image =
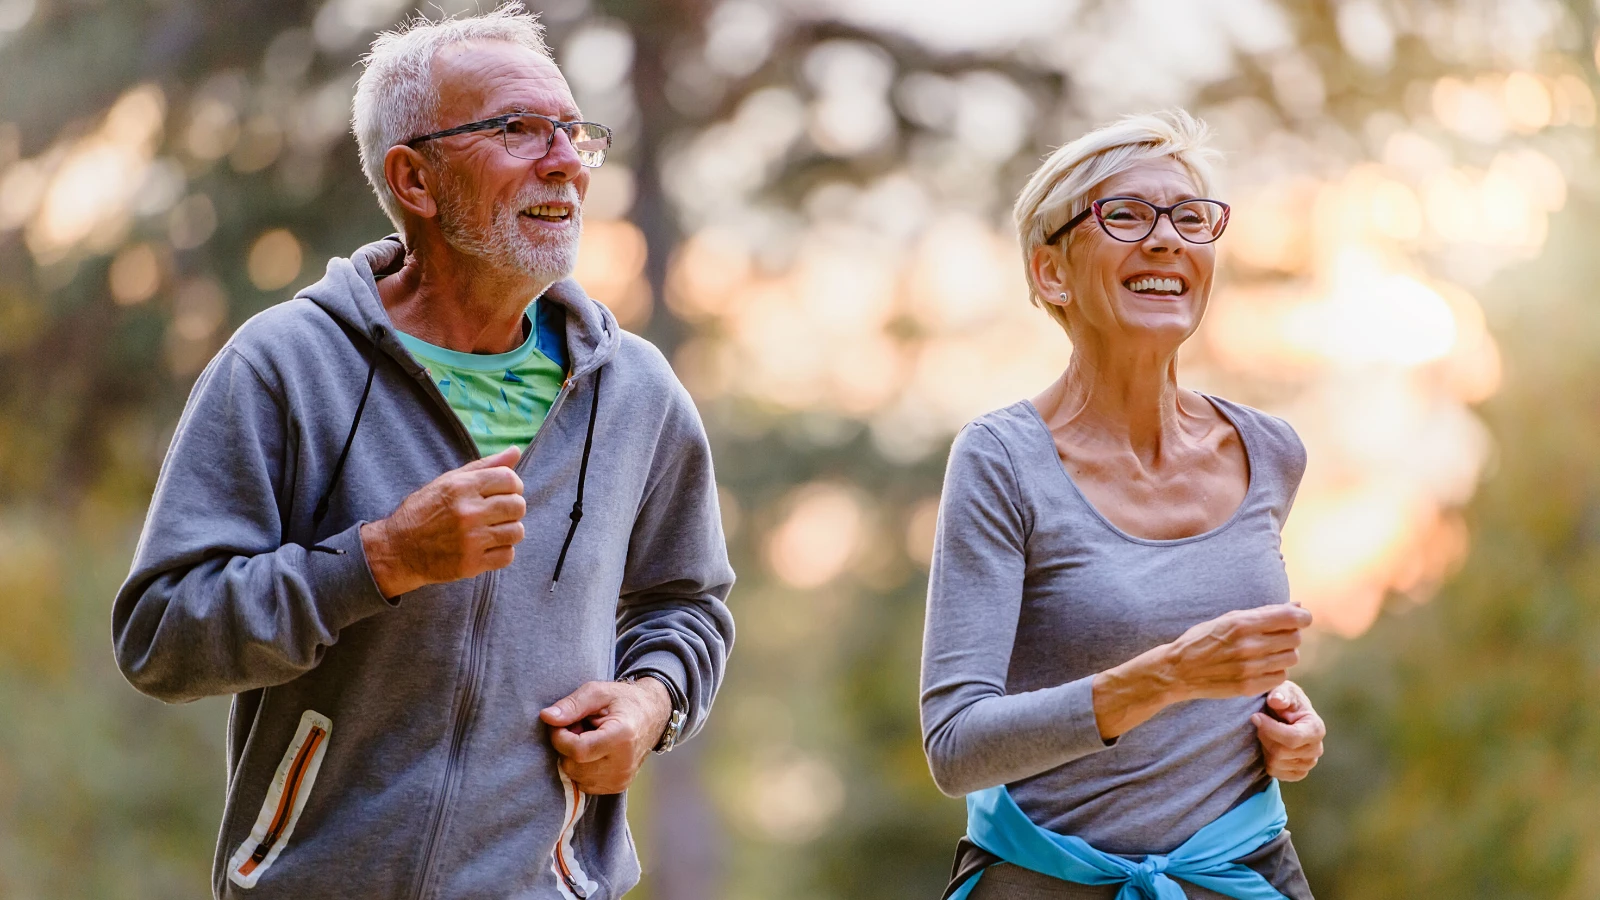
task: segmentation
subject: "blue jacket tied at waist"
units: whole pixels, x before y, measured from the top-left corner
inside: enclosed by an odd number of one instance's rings
[[[1286,828],[1287,816],[1276,780],[1267,788],[1205,826],[1168,855],[1150,854],[1141,863],[1097,850],[1079,838],[1060,835],[1037,826],[1017,806],[1004,785],[968,794],[968,837],[975,845],[1007,862],[1063,881],[1091,885],[1122,884],[1116,900],[1185,900],[1184,891],[1169,875],[1239,900],[1286,900],[1285,896],[1254,870],[1235,861],[1275,839]],[[982,876],[981,870],[952,894],[950,900],[966,900]]]

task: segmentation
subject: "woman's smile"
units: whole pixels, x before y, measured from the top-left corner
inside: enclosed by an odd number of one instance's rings
[[[1176,298],[1187,294],[1189,290],[1189,282],[1185,277],[1177,273],[1141,272],[1123,279],[1122,286],[1127,290],[1142,297]]]

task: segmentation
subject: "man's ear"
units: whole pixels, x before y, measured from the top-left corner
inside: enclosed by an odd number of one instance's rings
[[[389,148],[384,157],[384,175],[390,189],[403,209],[410,214],[423,218],[431,218],[437,215],[438,209],[433,190],[434,173],[423,155],[415,149],[402,145],[396,145]]]
[[[1064,306],[1071,302],[1071,289],[1068,285],[1065,264],[1065,252],[1044,244],[1034,248],[1029,261],[1029,267],[1035,288],[1041,300],[1054,305]]]

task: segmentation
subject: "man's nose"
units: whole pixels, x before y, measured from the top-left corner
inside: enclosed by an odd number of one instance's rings
[[[567,130],[557,128],[549,151],[536,162],[536,170],[541,179],[564,182],[574,180],[581,171],[582,166]]]

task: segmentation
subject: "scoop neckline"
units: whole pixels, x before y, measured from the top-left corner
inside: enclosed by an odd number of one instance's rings
[[[1055,461],[1058,470],[1082,505],[1109,531],[1128,542],[1157,547],[1176,546],[1208,539],[1226,532],[1241,518],[1257,492],[1257,455],[1247,430],[1220,399],[1196,390],[1198,395],[1205,399],[1233,426],[1241,441],[1247,463],[1247,486],[1245,494],[1230,517],[1215,527],[1199,534],[1171,539],[1155,539],[1142,537],[1128,533],[1104,515],[1075,482],[1055,446],[1053,436],[1041,413],[1029,398],[1022,401],[1031,414],[1032,419],[1042,431],[1050,454]]]

